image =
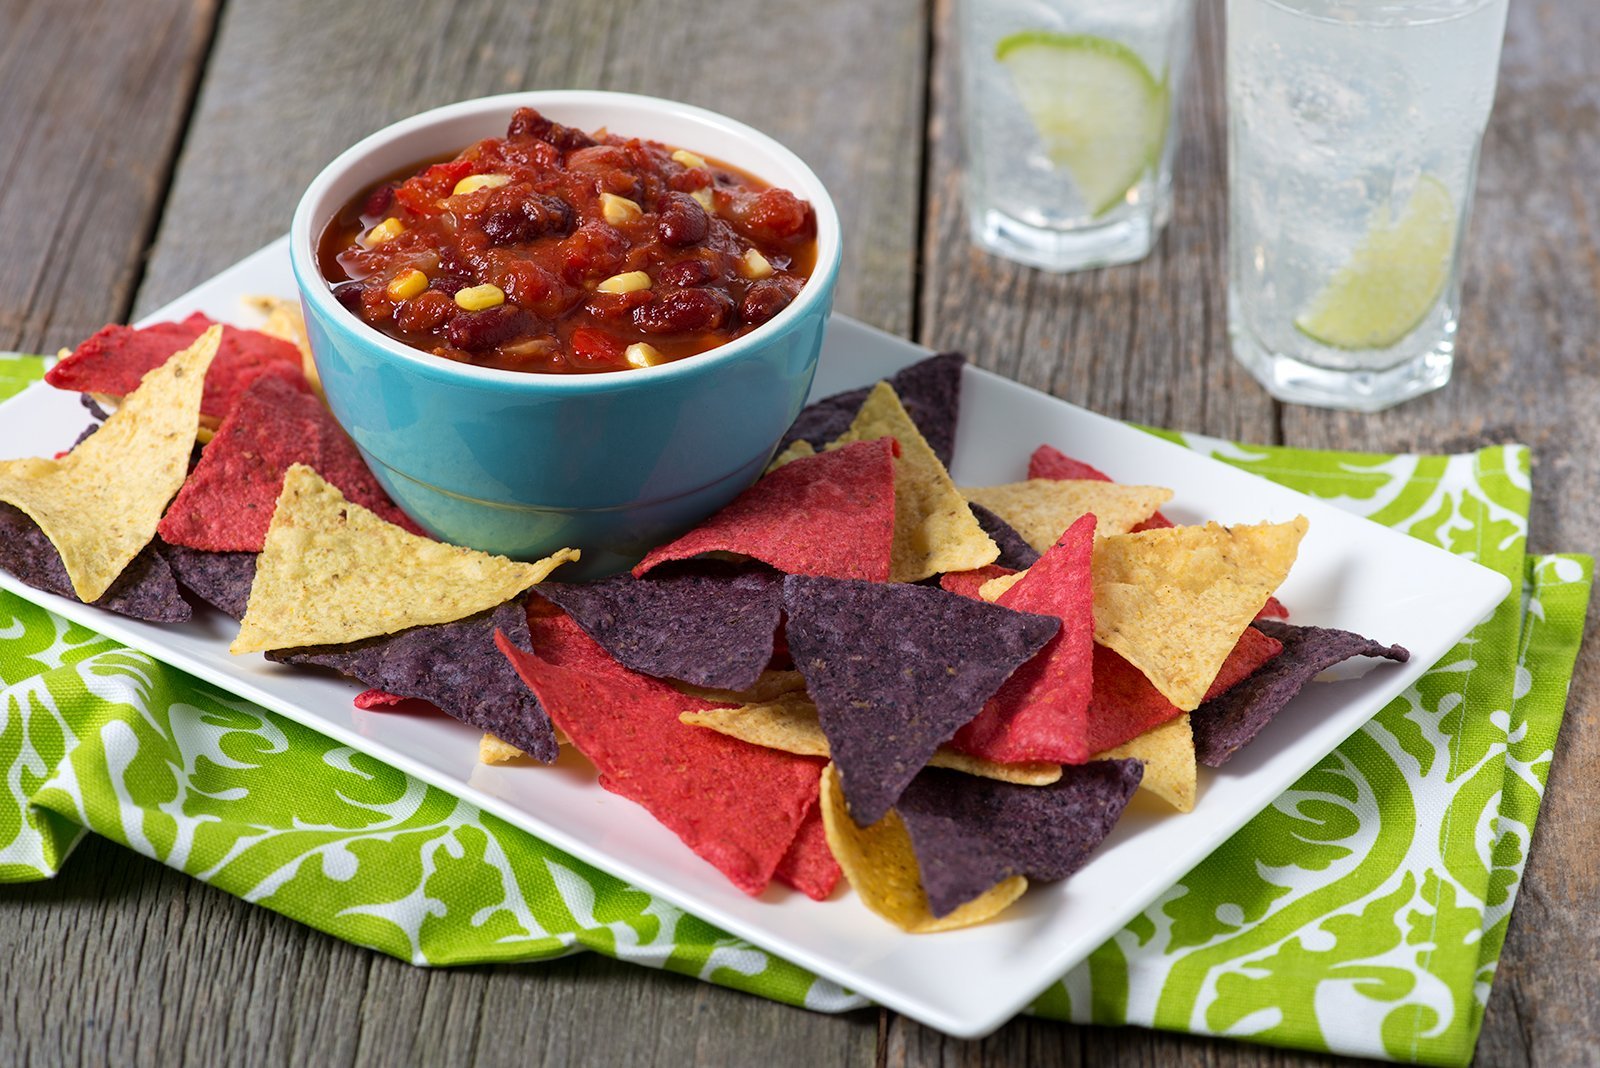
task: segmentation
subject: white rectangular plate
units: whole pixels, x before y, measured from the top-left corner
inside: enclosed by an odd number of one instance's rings
[[[1065,882],[1037,886],[996,923],[924,937],[906,935],[869,913],[848,890],[821,904],[775,885],[757,899],[742,894],[636,805],[600,789],[589,774],[524,765],[491,767],[477,763],[478,732],[448,719],[366,713],[350,704],[360,685],[227,653],[233,622],[208,611],[181,627],[144,624],[32,589],[0,571],[0,586],[434,784],[737,935],[943,1032],[973,1038],[997,1028],[1152,901],[1418,677],[1509,593],[1505,577],[1416,540],[987,372],[967,368],[953,474],[959,484],[984,485],[1021,479],[1031,450],[1045,441],[1126,481],[1171,486],[1177,494],[1165,511],[1178,521],[1251,522],[1309,516],[1310,528],[1282,597],[1298,622],[1340,627],[1408,647],[1413,659],[1352,680],[1310,688],[1239,757],[1217,773],[1202,769],[1199,803],[1190,815],[1163,813],[1157,804],[1134,804],[1089,865]],[[929,354],[926,349],[837,316],[829,326],[814,397],[869,383]],[[76,396],[40,384],[0,406],[0,457],[48,455],[69,445],[87,421]],[[242,294],[294,294],[285,242],[279,240],[150,316],[171,319],[198,309],[225,321],[248,323]]]

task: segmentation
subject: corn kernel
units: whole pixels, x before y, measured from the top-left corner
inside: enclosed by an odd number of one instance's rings
[[[652,282],[650,277],[645,271],[632,271],[618,274],[610,277],[599,283],[597,287],[599,292],[614,294],[622,294],[634,292],[651,288]]]
[[[757,280],[770,277],[774,271],[769,261],[757,250],[753,248],[748,249],[737,266],[739,273],[747,279]]]
[[[692,169],[699,169],[707,167],[707,162],[703,157],[683,149],[678,149],[672,153],[670,158],[684,167]]]
[[[390,217],[370,229],[364,237],[363,243],[367,248],[384,243],[396,237],[405,230],[405,226],[398,218]]]
[[[497,306],[505,302],[505,293],[497,286],[487,283],[481,285],[464,288],[456,292],[454,299],[458,306],[467,311],[479,311]]]
[[[455,185],[452,195],[463,195],[483,189],[491,189],[506,185],[512,180],[508,175],[490,173],[469,175],[463,178]]]
[[[643,368],[653,366],[664,362],[664,356],[653,346],[646,343],[636,343],[628,345],[625,351],[625,358],[630,365],[637,368]]]
[[[691,191],[690,196],[708,213],[714,213],[715,210],[713,192],[708,188],[702,188]]]
[[[602,193],[600,197],[603,219],[611,225],[620,225],[638,219],[643,214],[640,205],[631,199],[610,193]]]
[[[425,273],[417,269],[410,269],[390,281],[386,288],[387,295],[393,300],[398,301],[407,300],[419,295],[428,288],[429,280]]]

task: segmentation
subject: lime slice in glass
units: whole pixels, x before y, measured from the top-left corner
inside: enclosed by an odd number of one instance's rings
[[[1318,343],[1342,349],[1386,349],[1403,339],[1424,321],[1438,301],[1450,274],[1458,217],[1449,191],[1438,179],[1425,175],[1420,179],[1399,219],[1390,225],[1388,212],[1384,210],[1351,256],[1295,320],[1295,328]]]
[[[1053,165],[1067,170],[1093,215],[1098,216],[1114,207],[1159,156],[1165,133],[1169,94],[1136,53],[1123,44],[1103,37],[1030,30],[1007,35],[996,47],[996,58],[1008,71]]]

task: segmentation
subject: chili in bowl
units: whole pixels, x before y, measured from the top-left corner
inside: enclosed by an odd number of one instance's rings
[[[589,574],[613,570],[727,502],[759,475],[809,391],[839,265],[840,228],[831,198],[807,165],[767,136],[715,113],[664,100],[603,91],[513,93],[436,109],[375,133],[337,158],[309,186],[295,213],[290,249],[317,368],[330,406],[393,497],[426,528],[449,541],[515,556],[535,557],[565,543],[582,547]]]

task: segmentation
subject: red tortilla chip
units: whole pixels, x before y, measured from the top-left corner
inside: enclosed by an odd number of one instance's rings
[[[359,694],[353,699],[353,703],[356,708],[364,710],[382,709],[391,709],[410,699],[400,695],[395,694],[379,689],[368,689]]]
[[[894,534],[894,458],[899,448],[891,438],[882,438],[792,461],[760,479],[726,507],[677,540],[654,549],[632,570],[639,577],[664,561],[685,559],[716,550],[754,557],[788,574],[887,582]]]
[[[1112,482],[1110,476],[1091,465],[1067,456],[1052,446],[1045,444],[1038,447],[1030,457],[1027,477],[1060,480],[1088,480]],[[1161,513],[1157,512],[1148,519],[1132,528],[1133,532],[1169,527],[1174,524]]]
[[[945,573],[940,578],[940,585],[944,590],[974,599],[980,599],[979,590],[987,581],[1017,573],[1017,569],[994,564],[971,570]]]
[[[1113,650],[1098,645],[1094,647],[1093,692],[1089,710],[1090,749],[1097,754],[1121,745],[1184,713],[1154,687],[1142,672]],[[1283,650],[1282,644],[1253,627],[1247,627],[1223,664],[1206,695],[1206,701],[1218,697],[1251,675]]]
[[[829,897],[840,879],[842,872],[827,843],[820,806],[814,805],[801,825],[794,841],[774,872],[774,877],[780,882],[802,892],[812,899],[820,901]]]
[[[1274,596],[1269,596],[1267,601],[1256,617],[1259,620],[1289,620],[1289,610]]]
[[[159,323],[143,328],[114,325],[103,327],[52,368],[45,376],[50,385],[67,390],[123,396],[136,389],[143,375],[195,341],[214,321],[198,311],[179,323]],[[263,377],[277,377],[301,389],[307,388],[301,368],[301,355],[296,345],[260,332],[225,326],[219,349],[207,373],[201,403],[201,415],[221,420],[229,413],[238,399],[252,383]]]
[[[497,643],[554,721],[599,771],[601,786],[639,804],[747,894],[760,894],[788,852],[807,817],[816,809],[822,761],[752,745],[680,722],[680,714],[707,707],[707,700],[684,694],[666,683],[624,669],[565,614],[535,599],[528,614],[533,653],[526,652],[497,634]]]
[[[158,531],[167,543],[216,552],[261,551],[288,468],[298,462],[310,467],[352,501],[413,533],[424,534],[389,498],[331,414],[314,395],[273,376],[257,380],[245,391],[210,443],[202,451],[201,458],[162,519]]]
[[[949,744],[956,750],[999,763],[1045,762],[1077,764],[1087,762],[1097,751],[1089,742],[1088,711],[1092,687],[1093,641],[1093,591],[1091,565],[1096,517],[1090,514],[1076,520],[1048,552],[996,601],[1004,608],[1060,618],[1062,627],[1044,648],[1011,676],[977,716],[959,730]]]

